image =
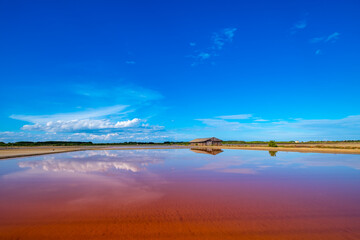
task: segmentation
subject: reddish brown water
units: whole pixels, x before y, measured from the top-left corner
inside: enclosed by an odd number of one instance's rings
[[[266,152],[230,150],[214,155],[196,153],[186,149],[170,150],[156,150],[88,151],[0,161],[0,239],[259,239],[360,239],[360,158],[356,155],[312,154],[296,153],[277,153],[277,157],[272,157]]]

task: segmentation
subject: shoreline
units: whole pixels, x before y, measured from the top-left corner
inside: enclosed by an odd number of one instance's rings
[[[146,146],[123,147],[105,146],[43,146],[37,147],[39,146],[33,147],[10,147],[0,148],[0,160],[3,160],[15,158],[27,157],[43,155],[62,153],[73,152],[77,151],[98,150],[140,150],[149,149],[147,150],[154,149],[185,149],[189,148],[188,146],[176,145],[172,146],[160,145],[156,145],[152,147]]]
[[[280,146],[276,147],[258,146],[229,146],[225,145],[221,146],[194,146],[172,145],[155,145],[150,147],[146,146],[136,145],[138,146],[126,146],[122,147],[110,146],[58,146],[32,147],[13,147],[0,148],[0,160],[15,158],[36,156],[43,155],[51,154],[72,152],[76,151],[97,150],[129,150],[172,149],[189,149],[193,147],[200,148],[223,149],[246,150],[271,151],[296,152],[309,153],[317,153],[340,154],[360,154],[360,149],[351,149],[331,147],[305,147],[301,146],[297,147],[290,146],[288,147]]]
[[[360,149],[350,149],[332,148],[328,147],[324,148],[320,147],[285,147],[281,146],[277,147],[253,146],[252,147],[238,146],[207,146],[209,147],[203,146],[196,146],[199,148],[226,149],[243,150],[249,150],[268,151],[272,151],[291,152],[312,153],[318,153],[339,154],[360,154]]]
[[[17,147],[15,148],[0,148],[0,160],[15,158],[28,157],[42,155],[71,152],[78,151],[88,150],[87,148],[81,147]]]

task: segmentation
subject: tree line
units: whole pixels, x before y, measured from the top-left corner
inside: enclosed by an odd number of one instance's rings
[[[131,142],[111,143],[94,143],[90,141],[89,142],[73,141],[40,141],[36,142],[28,141],[20,141],[18,142],[11,142],[7,143],[3,142],[0,142],[0,146],[83,146],[104,145],[154,145],[152,144],[161,145],[187,145],[190,143],[186,142],[173,142],[167,141],[162,143],[150,142]]]
[[[28,141],[21,141],[17,142],[10,142],[6,143],[4,142],[0,142],[0,146],[81,146],[104,145],[154,145],[152,144],[161,145],[189,145],[189,142],[180,141],[172,142],[174,141],[156,142],[140,142],[132,141],[128,142],[110,143],[94,143],[90,141],[89,142],[73,141],[40,141],[36,142]],[[275,144],[279,144],[310,143],[326,143],[349,142],[360,142],[360,140],[354,140],[332,141],[308,141],[304,142],[286,141],[271,141],[241,141],[231,140],[229,141],[223,141],[222,144],[224,145],[233,144],[231,145],[242,144],[269,144],[273,146]]]

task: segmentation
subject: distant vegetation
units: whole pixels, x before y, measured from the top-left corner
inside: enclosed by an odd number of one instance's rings
[[[74,146],[89,145],[93,145],[93,143],[91,142],[79,142],[61,141],[53,141],[37,142],[25,141],[21,141],[19,142],[13,142],[15,143],[10,142],[8,143],[0,142],[0,146]]]
[[[91,142],[69,141],[43,141],[39,142],[23,141],[17,142],[10,142],[8,143],[0,142],[0,146],[85,146],[108,145],[155,145],[153,144],[160,145],[189,145],[189,142],[174,142],[170,141],[160,142],[133,142],[111,143],[95,143]],[[243,144],[247,145],[256,144],[265,144],[271,147],[275,147],[279,144],[294,144],[296,143],[300,145],[303,144],[316,144],[333,143],[337,143],[346,142],[355,143],[360,142],[360,140],[355,140],[333,141],[309,141],[305,142],[285,141],[276,141],[278,142],[272,141],[237,141],[231,140],[233,141],[222,141],[223,145],[239,145]]]
[[[306,141],[302,142],[292,141],[276,141],[277,144],[296,144],[294,143],[303,144],[313,144],[320,143],[318,144],[331,143],[338,143],[349,142],[353,142],[355,143],[360,142],[360,140],[342,140],[340,141]],[[227,144],[269,144],[270,141],[240,141],[233,140],[229,141],[223,141],[222,143],[226,145]]]
[[[37,142],[25,141],[22,141],[18,142],[10,142],[8,143],[0,142],[0,146],[85,146],[106,145],[155,145],[153,144],[160,145],[189,145],[189,143],[187,142],[165,142],[161,143],[149,142],[132,142],[112,143],[101,143],[85,142],[65,141],[51,141]]]
[[[271,140],[270,142],[269,140],[268,146],[271,147],[277,147],[277,145],[275,141]]]
[[[267,144],[270,142],[268,141],[224,141],[221,143],[226,144]],[[287,144],[291,144],[296,142],[294,141],[280,141],[276,143]]]

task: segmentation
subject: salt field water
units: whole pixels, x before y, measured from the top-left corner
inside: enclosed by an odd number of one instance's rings
[[[297,153],[235,150],[212,151],[193,149],[136,149],[132,150],[104,150],[63,153],[5,160],[0,160],[0,239],[260,239],[360,239],[360,156],[348,154]]]

